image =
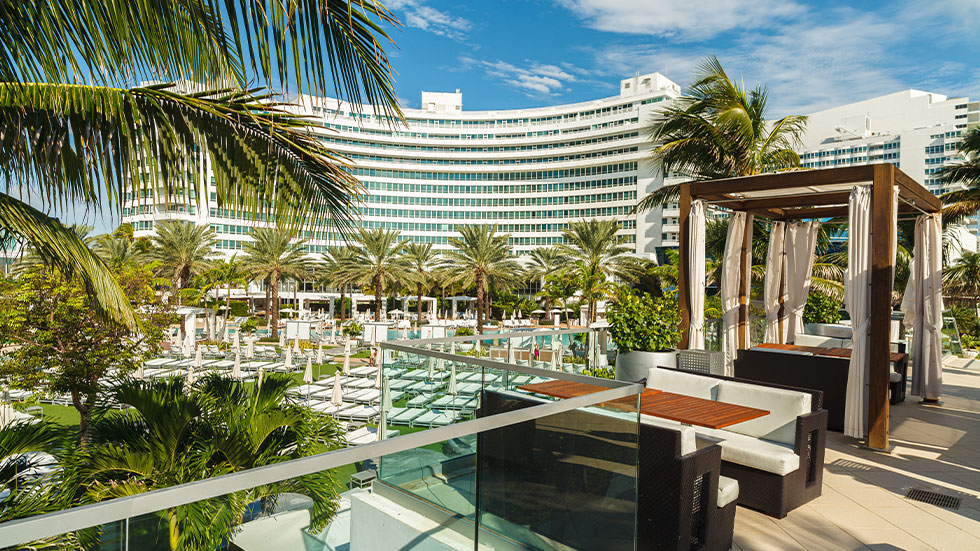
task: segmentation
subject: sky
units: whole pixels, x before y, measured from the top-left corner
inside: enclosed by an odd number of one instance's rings
[[[499,0],[476,2],[433,0],[388,0],[386,4],[403,24],[390,32],[396,46],[389,49],[396,75],[396,91],[404,107],[420,107],[420,91],[462,91],[464,110],[505,109],[563,104],[617,95],[620,78],[657,71],[685,87],[700,60],[716,54],[730,76],[750,86],[763,85],[769,89],[770,117],[805,113],[914,87],[951,96],[980,97],[980,68],[976,54],[980,49],[980,0],[807,1],[803,0]]]

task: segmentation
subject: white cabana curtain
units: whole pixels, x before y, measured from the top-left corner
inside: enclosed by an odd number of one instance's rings
[[[785,230],[785,240],[784,244],[785,254],[786,295],[784,303],[788,316],[785,340],[789,342],[794,342],[796,334],[804,332],[803,315],[809,292],[812,270],[815,259],[815,248],[820,225],[819,221],[811,221],[788,224]]]
[[[783,332],[779,331],[779,316],[780,302],[785,261],[784,254],[785,232],[785,223],[780,221],[774,221],[771,226],[770,241],[767,254],[764,288],[764,303],[766,315],[766,324],[765,341],[769,343],[785,343],[786,328],[784,323]]]
[[[845,305],[852,321],[852,353],[850,359],[845,404],[845,435],[860,439],[866,434],[869,359],[868,334],[870,318],[871,248],[871,189],[866,186],[859,186],[852,189],[849,201],[849,217],[848,268],[845,273]]]
[[[913,259],[910,265],[910,276],[901,307],[905,314],[905,325],[913,329],[913,347],[911,360],[913,368],[911,394],[930,400],[937,400],[941,397],[942,377],[942,353],[941,336],[943,303],[941,286],[942,282],[941,222],[939,214],[919,215],[916,221]]]
[[[741,263],[741,249],[744,237],[746,216],[745,212],[735,212],[730,218],[723,260],[721,290],[723,317],[723,348],[725,363],[725,376],[732,376],[734,369],[734,362],[738,346],[737,337],[737,329],[739,305],[738,300],[739,284],[743,273]]]
[[[705,344],[704,329],[705,273],[705,229],[706,219],[705,206],[703,200],[696,200],[692,202],[688,221],[690,229],[689,234],[689,247],[688,254],[690,271],[689,292],[690,317],[688,349],[704,349]]]

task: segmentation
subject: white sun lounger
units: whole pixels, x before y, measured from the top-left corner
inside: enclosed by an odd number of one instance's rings
[[[350,375],[357,377],[371,377],[377,373],[377,367],[371,366],[366,365],[357,367],[350,370]]]
[[[348,378],[346,382],[342,382],[342,385],[348,388],[353,389],[360,389],[375,388],[375,382],[373,379],[355,378]]]
[[[355,404],[348,402],[344,402],[339,405],[335,405],[328,401],[324,402],[313,402],[308,406],[312,409],[321,413],[332,415],[336,415],[337,413],[356,406]]]
[[[386,417],[389,424],[395,424],[410,425],[412,421],[426,413],[427,409],[417,408],[392,408],[388,413]]]
[[[306,384],[288,389],[287,392],[289,394],[303,396],[311,395],[318,392],[328,390],[326,387],[318,385]]]
[[[439,412],[431,410],[413,420],[411,426],[416,427],[426,427],[443,426],[451,424],[459,418],[459,413],[455,411],[443,411]]]
[[[345,394],[344,398],[359,403],[376,403],[380,401],[381,393],[380,389],[371,388],[367,389],[362,389],[349,394]]]
[[[378,408],[374,406],[364,405],[358,405],[353,407],[342,410],[334,414],[335,417],[339,419],[344,419],[352,421],[369,421],[377,417],[380,412]]]
[[[413,384],[415,384],[415,381],[413,381],[402,379],[395,380],[390,380],[389,386],[392,390],[396,390],[401,391],[406,389]]]
[[[477,399],[469,396],[457,396],[443,395],[428,405],[432,409],[449,409],[454,410],[475,409],[477,404]]]

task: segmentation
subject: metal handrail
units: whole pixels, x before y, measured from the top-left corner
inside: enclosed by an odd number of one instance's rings
[[[349,464],[503,427],[639,394],[644,389],[642,384],[592,378],[485,360],[480,360],[482,366],[569,380],[587,380],[590,384],[608,387],[607,390],[471,420],[451,425],[403,435],[369,444],[342,449],[148,492],[46,514],[0,523],[0,540],[6,546],[13,546],[147,514],[190,503],[343,466]],[[381,343],[389,348],[438,357],[459,358],[450,354],[389,343]]]

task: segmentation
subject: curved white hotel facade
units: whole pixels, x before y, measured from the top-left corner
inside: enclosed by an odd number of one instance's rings
[[[422,109],[404,109],[407,125],[393,125],[370,108],[356,109],[343,102],[305,97],[297,108],[320,119],[330,129],[321,136],[326,145],[351,159],[354,172],[368,192],[356,218],[360,227],[398,230],[406,238],[444,250],[460,225],[496,224],[500,232],[509,234],[516,255],[561,242],[561,231],[572,221],[591,218],[614,219],[622,223],[622,233],[638,255],[652,255],[658,245],[674,245],[676,228],[661,224],[661,213],[630,214],[638,199],[663,184],[649,157],[649,137],[646,130],[651,114],[682,94],[679,86],[657,72],[620,81],[620,95],[588,102],[533,109],[485,111],[462,111],[462,93],[422,93]],[[211,192],[192,207],[133,200],[126,205],[123,221],[132,223],[140,236],[152,233],[154,221],[180,219],[211,225],[220,240],[217,249],[229,255],[242,247],[256,223],[219,209]],[[329,227],[314,227],[305,234],[311,254],[341,242],[338,234]]]

